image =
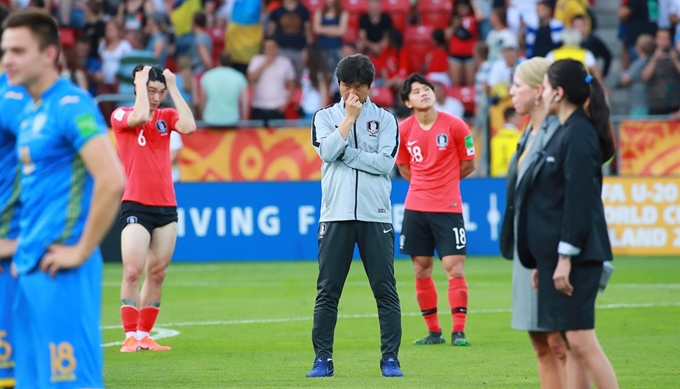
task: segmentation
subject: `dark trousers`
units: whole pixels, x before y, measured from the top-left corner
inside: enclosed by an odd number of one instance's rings
[[[318,235],[319,249],[319,270],[312,336],[312,341],[317,358],[331,358],[333,353],[334,332],[337,320],[337,307],[351,265],[355,244],[358,244],[360,256],[377,304],[381,336],[381,350],[383,358],[397,357],[402,336],[400,303],[396,287],[396,281],[394,275],[394,232],[392,224],[384,223],[354,221],[320,222]]]
[[[264,120],[264,126],[267,127],[269,126],[269,121],[272,120],[285,119],[285,114],[277,110],[268,110],[256,108],[252,108],[252,120]]]

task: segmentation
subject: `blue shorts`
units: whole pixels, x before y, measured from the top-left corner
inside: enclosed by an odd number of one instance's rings
[[[37,268],[26,274],[19,276],[13,314],[15,327],[23,329],[14,333],[16,371],[15,372],[17,388],[30,389],[34,388],[47,389],[103,388],[103,355],[100,325],[103,262],[99,249],[79,268],[60,271],[52,278]]]
[[[15,345],[11,338],[13,334],[12,327],[12,314],[11,310],[16,292],[17,282],[10,274],[10,268],[11,260],[8,259],[0,261],[3,271],[0,275],[0,387],[9,387],[13,386],[14,378],[14,358],[13,353]]]

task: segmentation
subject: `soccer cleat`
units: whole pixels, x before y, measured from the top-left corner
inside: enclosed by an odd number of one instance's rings
[[[333,362],[331,358],[323,359],[318,357],[314,362],[312,369],[306,374],[306,377],[320,378],[321,377],[332,377],[334,374],[334,367]]]
[[[446,343],[445,339],[442,334],[441,332],[434,332],[430,331],[427,337],[420,339],[415,340],[412,344],[419,345],[425,345],[442,344]]]
[[[380,366],[382,373],[383,377],[402,377],[403,373],[400,368],[400,362],[395,358],[391,357],[388,359],[382,359],[380,362]]]
[[[133,336],[128,336],[124,341],[122,346],[120,350],[120,352],[137,352],[139,347],[139,343],[137,339]]]
[[[171,350],[171,347],[167,346],[162,346],[160,345],[154,340],[149,336],[145,336],[143,339],[139,340],[139,347],[141,350],[158,351],[167,351]]]
[[[469,346],[471,345],[469,341],[465,338],[465,334],[461,331],[457,331],[457,332],[452,333],[452,340],[451,342],[452,346]]]

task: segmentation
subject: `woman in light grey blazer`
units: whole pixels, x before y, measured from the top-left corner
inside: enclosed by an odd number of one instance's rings
[[[534,57],[520,64],[516,69],[510,93],[515,110],[521,115],[529,115],[530,123],[523,133],[520,139],[517,150],[510,163],[507,180],[507,202],[501,233],[501,251],[504,257],[513,261],[512,306],[512,328],[516,330],[527,331],[538,358],[539,380],[542,388],[558,389],[567,388],[566,369],[586,369],[576,358],[570,358],[564,342],[558,332],[538,326],[538,295],[532,286],[532,271],[524,267],[518,259],[516,236],[517,218],[514,211],[520,207],[514,195],[516,186],[531,164],[533,160],[560,126],[559,120],[554,116],[546,116],[547,110],[541,97],[543,78],[552,62],[542,57]],[[571,383],[570,388],[590,388],[589,382]],[[573,377],[587,377],[587,374],[578,374]]]

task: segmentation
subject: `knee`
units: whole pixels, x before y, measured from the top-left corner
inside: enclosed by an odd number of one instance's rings
[[[549,335],[547,340],[549,349],[552,354],[561,362],[566,362],[567,356],[567,352],[565,343],[561,337],[560,333],[554,333]]]
[[[150,266],[147,270],[147,278],[152,282],[159,284],[163,282],[166,275],[166,271],[167,267],[162,264],[157,263]]]
[[[136,264],[128,264],[124,266],[123,273],[123,283],[134,284],[140,283],[139,282],[143,272],[143,267]]]
[[[552,352],[547,342],[539,341],[535,341],[533,342],[534,350],[538,359],[540,360],[552,357]]]

